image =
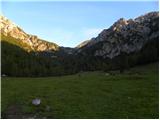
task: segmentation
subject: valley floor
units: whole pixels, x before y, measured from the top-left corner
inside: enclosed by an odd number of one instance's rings
[[[159,80],[158,63],[150,64],[149,65],[136,67],[131,69],[127,72],[123,74],[120,74],[115,72],[111,74],[102,72],[87,72],[74,75],[58,77],[38,78],[15,78],[3,77],[1,83],[2,88],[1,90],[2,96],[1,100],[2,114],[2,118],[159,118],[159,112],[158,110],[159,106]],[[41,99],[41,105],[37,106],[32,105],[32,100],[36,98]]]

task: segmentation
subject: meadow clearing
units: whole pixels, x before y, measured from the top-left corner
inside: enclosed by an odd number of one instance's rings
[[[1,86],[1,94],[2,92],[1,100],[2,118],[159,118],[159,80],[158,63],[154,63],[148,65],[135,67],[124,73],[120,75],[117,71],[113,71],[108,73],[98,71],[94,72],[86,72],[73,75],[64,76],[56,77],[32,78],[20,78],[2,77]],[[32,100],[36,98],[41,99],[41,104],[37,106],[32,105]]]

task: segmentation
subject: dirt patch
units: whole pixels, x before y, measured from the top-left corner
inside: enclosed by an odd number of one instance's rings
[[[4,111],[6,112],[2,112],[2,118],[5,119],[24,119],[31,118],[35,118],[36,116],[32,114],[29,114],[23,113],[22,108],[20,105],[11,105]]]

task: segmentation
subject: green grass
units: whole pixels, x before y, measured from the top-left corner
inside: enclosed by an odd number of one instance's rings
[[[20,106],[21,112],[17,114],[21,117],[37,116],[34,118],[159,118],[159,113],[158,108],[159,104],[158,95],[159,87],[158,64],[157,63],[144,66],[136,67],[132,69],[126,73],[106,76],[104,72],[86,72],[79,75],[74,75],[58,77],[38,78],[11,78],[7,77],[2,79],[2,113],[2,117],[7,118],[8,116],[9,107],[15,105]],[[32,99],[36,98],[36,97],[40,98],[42,103],[38,106],[33,106],[31,103]],[[47,106],[51,107],[47,110],[46,108]]]

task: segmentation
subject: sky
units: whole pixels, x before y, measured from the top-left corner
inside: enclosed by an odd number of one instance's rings
[[[35,35],[42,39],[53,42],[61,46],[70,47],[74,47],[83,41],[91,39],[92,37],[96,37],[102,30],[108,28],[115,22],[122,17],[126,19],[135,18],[148,12],[154,11],[158,11],[158,0],[142,1],[118,1],[120,0],[114,1],[105,1],[103,0],[100,2],[92,0],[84,1],[59,1],[61,2],[48,0],[48,1],[43,0],[36,1],[38,0],[30,1],[21,1],[17,0],[17,1],[6,0],[1,2],[1,13],[20,27],[27,33]]]

